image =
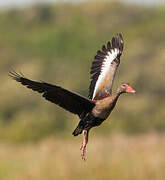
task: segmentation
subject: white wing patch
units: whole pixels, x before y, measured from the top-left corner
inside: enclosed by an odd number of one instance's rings
[[[116,58],[119,53],[119,49],[115,48],[116,49],[111,49],[111,52],[109,51],[107,56],[105,56],[101,69],[101,72],[96,83],[92,99],[94,99],[100,86],[104,80],[107,74],[110,69],[112,63]]]
[[[121,33],[117,34],[112,38],[111,43],[109,40],[106,46],[104,45],[102,46],[102,50],[97,51],[97,53],[93,60],[90,73],[91,75],[91,82],[89,88],[89,98],[99,100],[111,95],[112,94],[112,90],[113,82],[117,69],[120,63],[120,57],[122,53],[124,44],[123,39]]]

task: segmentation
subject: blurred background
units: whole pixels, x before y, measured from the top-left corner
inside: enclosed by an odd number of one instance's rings
[[[133,1],[128,0],[114,1],[85,1],[67,0],[63,1],[51,0],[7,0],[0,2],[0,78],[1,82],[0,95],[0,179],[9,180],[46,180],[62,180],[66,179],[79,180],[89,179],[94,180],[124,179],[129,180],[159,180],[165,179],[165,134],[165,77],[165,8],[163,0]],[[88,87],[90,82],[89,75],[91,63],[98,50],[118,32],[123,34],[125,45],[123,54],[121,58],[121,63],[116,76],[113,91],[115,92],[118,85],[122,82],[129,82],[137,91],[136,95],[124,95],[120,97],[116,107],[109,118],[100,127],[91,129],[89,143],[87,149],[87,161],[83,162],[80,157],[81,136],[75,137],[71,135],[78,122],[78,117],[71,114],[45,100],[38,94],[22,86],[8,77],[8,71],[12,68],[19,72],[20,70],[27,77],[34,80],[41,80],[61,86],[86,96],[88,95]]]

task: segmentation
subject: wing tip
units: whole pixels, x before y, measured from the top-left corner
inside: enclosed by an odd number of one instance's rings
[[[117,33],[112,39],[112,48],[116,48],[119,49],[119,53],[121,54],[123,50],[124,42],[123,38],[122,33]]]
[[[21,78],[25,77],[24,76],[21,72],[17,73],[16,71],[12,69],[12,71],[11,69],[8,73],[9,77],[17,81],[17,82],[21,82]]]

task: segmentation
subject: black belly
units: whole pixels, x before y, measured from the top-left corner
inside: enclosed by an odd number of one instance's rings
[[[89,130],[93,127],[98,126],[106,119],[102,119],[94,116],[90,113],[88,114],[82,119],[80,121],[77,127],[72,134],[75,136],[82,133],[83,130]]]

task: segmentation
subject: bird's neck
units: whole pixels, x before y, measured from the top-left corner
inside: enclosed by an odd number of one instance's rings
[[[124,93],[121,91],[117,91],[115,95],[114,96],[114,100],[117,101],[120,95]]]

